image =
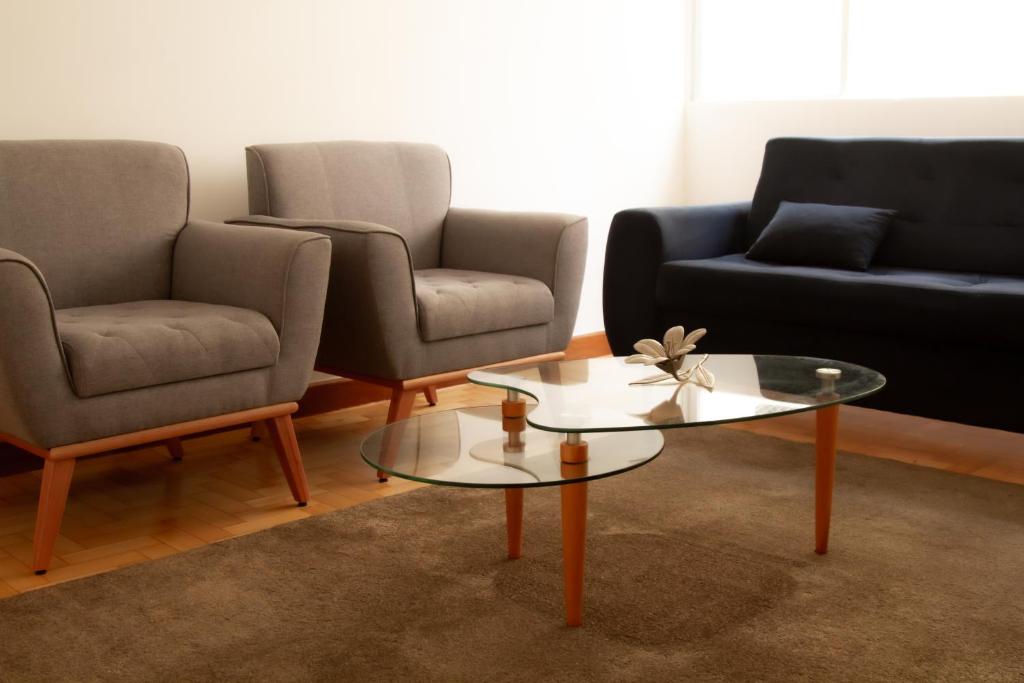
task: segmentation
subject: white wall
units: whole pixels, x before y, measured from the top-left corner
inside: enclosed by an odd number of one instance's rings
[[[916,137],[947,136],[1024,136],[1024,97],[994,98],[741,102],[690,102],[686,107],[684,157],[685,203],[698,204],[750,199],[758,178],[765,143],[769,138],[788,135],[807,136],[903,136]]]
[[[682,201],[682,116],[686,93],[677,87],[687,76],[687,6],[679,0],[376,0],[63,0],[4,1],[0,9],[0,138],[127,138],[160,140],[180,145],[189,158],[193,176],[193,216],[216,219],[246,212],[243,147],[251,143],[337,139],[411,140],[438,143],[452,155],[455,181],[453,203],[459,206],[576,212],[589,216],[591,250],[577,333],[602,329],[600,285],[607,226],[614,211],[631,206],[674,203]]]

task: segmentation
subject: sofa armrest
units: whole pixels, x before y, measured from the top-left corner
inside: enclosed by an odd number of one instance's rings
[[[410,376],[409,369],[415,365],[419,342],[418,317],[411,257],[405,238],[391,227],[367,222],[338,220],[288,219],[265,216],[248,216],[230,220],[232,224],[284,228],[327,236],[332,244],[331,271],[318,365],[325,369],[383,378],[402,378]]]
[[[280,336],[281,350],[270,393],[272,401],[292,401],[301,398],[308,384],[320,338],[330,261],[330,241],[321,235],[297,231],[239,227],[204,221],[192,221],[181,231],[174,249],[172,284],[172,298],[176,299],[234,306],[261,312],[268,317]]]
[[[0,327],[0,432],[44,448],[51,446],[48,425],[54,411],[59,411],[63,402],[72,397],[71,385],[57,328],[51,295],[41,272],[29,259],[11,250],[0,248],[0,316],[4,323]]]
[[[603,293],[605,329],[613,352],[619,355],[631,354],[633,342],[645,337],[659,338],[664,331],[655,329],[658,323],[655,291],[660,265],[673,260],[709,258],[739,251],[744,248],[743,238],[750,202],[704,206],[633,209],[620,212],[613,218],[606,248]]]
[[[586,260],[588,223],[585,217],[568,214],[536,212],[503,212],[451,207],[447,215],[443,231],[441,265],[445,268],[481,271],[529,277],[545,283],[551,291],[555,302],[555,317],[549,336],[549,348],[565,349],[571,336],[577,314]]]

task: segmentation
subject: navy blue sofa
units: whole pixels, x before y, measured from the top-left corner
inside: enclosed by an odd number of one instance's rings
[[[604,280],[604,316],[609,341],[615,354],[631,354],[634,340],[657,337],[673,324],[710,329],[698,350],[709,352],[790,354],[829,357],[873,367],[888,376],[887,389],[864,402],[864,406],[1024,433],[1024,160],[1024,139],[833,139],[779,138],[767,142],[762,171],[752,202],[710,206],[635,209],[619,212],[612,222],[607,246]],[[898,212],[867,272],[765,263],[747,259],[744,254],[784,201],[892,208]]]

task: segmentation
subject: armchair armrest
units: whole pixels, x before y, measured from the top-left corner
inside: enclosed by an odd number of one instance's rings
[[[172,279],[172,298],[176,299],[235,306],[261,312],[269,318],[280,336],[281,350],[270,393],[273,401],[289,401],[301,398],[309,381],[320,336],[329,271],[330,241],[320,235],[293,231],[238,227],[203,221],[192,221],[181,231],[174,249]]]
[[[248,215],[227,220],[226,224],[295,229],[300,230],[334,230],[344,232],[368,234],[378,233],[395,236],[404,243],[404,237],[396,230],[390,227],[379,224],[360,221],[348,220],[316,219],[293,219],[262,215]]]
[[[631,353],[633,342],[644,337],[659,337],[664,330],[655,329],[658,323],[655,291],[660,265],[673,260],[709,258],[743,250],[743,236],[750,202],[706,206],[632,209],[616,213],[610,228],[605,257],[603,296],[605,328],[613,352],[620,355]]]
[[[551,291],[555,302],[555,317],[549,337],[551,348],[565,348],[571,335],[577,314],[587,253],[587,218],[576,215],[534,212],[503,212],[451,207],[447,215],[443,231],[441,265],[445,268],[472,270],[530,277],[545,283]]]
[[[11,250],[0,248],[0,318],[4,321],[0,328],[0,431],[41,447],[49,447],[52,436],[50,425],[54,411],[72,396],[70,381],[57,329],[52,299],[42,274],[28,258]]]
[[[330,281],[323,324],[323,341],[318,354],[317,366],[332,370],[386,378],[408,378],[417,361],[419,338],[417,311],[411,256],[405,239],[397,230],[383,225],[359,221],[279,218],[267,216],[247,216],[228,221],[235,225],[252,225],[292,229],[301,233],[312,233],[327,236],[332,244]]]

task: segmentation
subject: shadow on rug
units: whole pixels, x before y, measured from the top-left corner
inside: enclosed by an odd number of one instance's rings
[[[666,431],[667,449],[653,464],[591,485],[584,627],[563,627],[557,489],[527,490],[522,560],[504,560],[504,508],[502,492],[428,488],[287,525],[153,562],[0,601],[0,681],[50,680],[593,680],[1021,680],[1024,676],[1024,488],[854,455],[840,455],[830,555],[813,554],[813,447],[721,428]]]

